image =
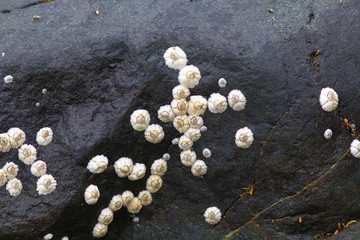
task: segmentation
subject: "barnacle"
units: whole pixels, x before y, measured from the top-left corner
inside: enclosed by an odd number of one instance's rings
[[[184,135],[182,135],[179,140],[179,141],[178,145],[180,149],[185,150],[189,150],[193,145],[193,141],[186,136]]]
[[[16,177],[18,173],[19,168],[17,167],[19,166],[12,162],[7,162],[3,167],[2,169],[4,170],[8,181],[9,180],[10,180]]]
[[[103,224],[101,223],[97,223],[94,227],[92,232],[93,236],[93,237],[97,238],[101,238],[101,237],[105,236],[108,230],[108,225]]]
[[[47,166],[46,168],[46,163],[43,161],[39,160],[35,162],[31,165],[31,172],[34,176],[39,177],[45,174],[46,172]]]
[[[332,137],[333,133],[331,129],[327,129],[324,133],[324,137],[327,139],[330,139]]]
[[[162,159],[166,161],[170,159],[170,154],[166,153],[162,156]]]
[[[95,173],[101,173],[106,170],[106,169],[108,165],[108,159],[106,156],[102,155],[98,155],[94,157],[88,162],[87,168],[90,172]]]
[[[3,169],[0,169],[0,186],[6,185],[4,184],[7,182],[7,178],[6,173]]]
[[[203,125],[203,121],[202,117],[195,115],[190,115],[188,118],[188,120],[190,127],[195,128],[201,128]]]
[[[201,135],[201,133],[200,129],[196,128],[189,128],[185,133],[184,135],[188,138],[193,141],[198,141],[196,140],[200,139]]]
[[[227,108],[227,102],[225,97],[218,93],[214,93],[212,94],[211,94],[209,99],[208,100],[208,107],[210,112],[215,113],[220,113],[224,112]]]
[[[150,122],[150,116],[148,111],[143,109],[138,109],[133,112],[130,118],[130,122],[134,130],[138,131],[142,131],[146,129],[148,126]]]
[[[150,192],[148,190],[144,190],[139,193],[138,198],[141,202],[141,203],[143,206],[147,206],[147,205],[151,204],[152,200],[152,196]]]
[[[188,61],[185,53],[180,47],[176,46],[177,47],[171,47],[167,49],[163,56],[165,60],[166,65],[170,68],[174,69],[179,70],[186,66],[187,62]]]
[[[225,88],[227,84],[227,81],[223,78],[221,78],[218,80],[218,84],[220,88]]]
[[[107,225],[111,223],[113,219],[113,213],[110,208],[106,207],[108,208],[103,209],[100,214],[98,218],[98,222],[103,224]]]
[[[199,79],[200,81],[201,76],[200,72],[198,68],[192,65],[188,66],[187,66],[181,69],[179,73],[178,79],[181,85],[187,88],[194,88],[195,86],[199,84]]]
[[[354,140],[353,140],[350,147],[350,151],[352,155],[356,158],[360,158],[360,141],[356,139]]]
[[[184,116],[179,116],[175,117],[173,121],[173,125],[175,128],[179,133],[183,133],[187,131],[190,128],[189,123],[187,115],[182,115]]]
[[[235,139],[235,141],[236,145],[240,148],[249,148],[253,141],[254,140],[252,131],[249,128],[245,127],[240,129],[236,132]]]
[[[42,128],[37,132],[36,140],[39,145],[44,146],[48,145],[52,140],[53,136],[53,133],[51,129],[52,128],[46,127]]]
[[[114,166],[116,174],[120,177],[125,177],[129,175],[132,172],[133,168],[133,163],[132,159],[126,157],[122,157],[115,162]]]
[[[146,166],[144,164],[140,163],[136,163],[133,167],[131,174],[128,177],[129,180],[134,181],[141,179],[145,176],[146,170]]]
[[[156,124],[152,124],[147,127],[145,131],[145,139],[150,142],[153,143],[158,143],[162,141],[165,135],[163,129],[160,125]]]
[[[196,160],[191,167],[191,171],[194,176],[204,176],[202,175],[206,174],[207,170],[207,166],[204,161],[200,160]]]
[[[122,194],[123,206],[127,206],[132,202],[134,198],[134,194],[131,191],[127,190],[128,191],[124,191]]]
[[[7,152],[11,149],[11,145],[9,136],[5,133],[1,133],[3,134],[0,134],[0,151],[3,152]]]
[[[196,160],[196,154],[195,152],[190,150],[185,150],[187,151],[182,151],[180,154],[180,159],[182,164],[186,166],[191,166]]]
[[[13,77],[14,76],[8,75],[4,77],[4,82],[7,83],[11,83],[13,81]]]
[[[210,158],[212,154],[210,150],[208,148],[204,148],[202,152],[204,157],[206,158]]]
[[[188,101],[187,103],[186,99],[173,99],[171,103],[171,107],[173,111],[176,115],[185,115],[188,109]]]
[[[207,208],[204,214],[205,220],[208,223],[213,225],[219,223],[221,219],[221,211],[216,207],[211,207]]]
[[[90,184],[86,189],[84,195],[85,200],[87,204],[91,205],[95,204],[98,200],[100,196],[100,193],[98,187],[96,185]]]
[[[328,88],[323,88],[321,91],[319,99],[321,106],[323,110],[329,112],[333,111],[337,108],[338,102],[338,96],[334,89],[327,87]]]
[[[120,210],[123,204],[122,201],[122,197],[119,193],[118,195],[113,196],[111,201],[110,202],[108,207],[114,212],[119,210],[119,208]]]
[[[239,90],[235,89],[236,90],[232,90],[228,95],[227,99],[230,107],[235,111],[240,111],[244,109],[247,101],[246,98],[243,93]]]
[[[139,213],[142,207],[142,204],[138,197],[135,197],[127,207],[128,212],[134,214],[135,214]]]
[[[172,95],[174,99],[180,99],[187,98],[190,94],[190,90],[187,88],[183,86],[179,85],[175,87],[174,87],[172,91]]]
[[[36,190],[37,190],[39,195],[47,195],[54,191],[56,189],[57,183],[53,176],[48,174],[45,174],[39,178],[37,182],[37,186]]]
[[[12,148],[17,148],[21,146],[25,141],[26,137],[25,133],[20,128],[14,127],[8,130],[7,134],[9,137],[10,143]]]
[[[18,155],[19,159],[27,165],[31,165],[36,159],[36,156],[37,152],[35,147],[29,144],[23,144],[18,151]]]
[[[6,186],[6,190],[8,190],[10,194],[10,195],[15,197],[19,195],[20,194],[23,187],[22,188],[22,184],[20,180],[16,178],[14,178],[10,180],[9,181]]]
[[[175,116],[175,115],[170,105],[164,105],[163,107],[162,105],[158,111],[158,118],[163,122],[169,122],[173,120]]]
[[[166,173],[167,169],[167,163],[166,161],[162,159],[157,159],[159,160],[155,160],[151,167],[151,174],[153,175],[157,175],[162,176]]]
[[[189,115],[200,115],[204,114],[207,108],[208,101],[203,96],[199,95],[194,95],[192,96],[191,96],[189,101],[188,104],[188,110],[187,110]]]
[[[162,184],[162,180],[160,176],[156,175],[151,175],[147,180],[146,184],[146,188],[150,193],[154,193],[158,191],[161,188]]]

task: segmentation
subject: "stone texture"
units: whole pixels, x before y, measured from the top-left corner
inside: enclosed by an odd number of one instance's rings
[[[236,1],[104,1],[53,1],[45,3],[14,0],[0,3],[0,52],[5,52],[5,57],[0,57],[0,76],[13,75],[15,80],[9,84],[0,83],[0,131],[5,132],[11,127],[18,126],[27,133],[26,143],[34,144],[38,151],[38,158],[48,163],[48,170],[58,181],[57,189],[50,195],[38,196],[36,190],[36,178],[30,174],[30,167],[18,162],[16,150],[0,154],[0,166],[11,160],[20,166],[19,178],[23,183],[24,190],[17,198],[10,197],[4,187],[0,187],[0,239],[39,239],[50,231],[57,239],[67,235],[72,239],[91,239],[91,232],[102,209],[106,207],[112,196],[129,189],[136,194],[144,189],[149,170],[144,179],[134,182],[117,177],[111,165],[120,157],[127,156],[150,167],[152,162],[168,151],[171,156],[162,189],[153,195],[154,203],[143,208],[138,215],[140,222],[135,224],[125,208],[116,213],[105,239],[290,239],[313,239],[315,235],[335,232],[338,222],[345,223],[360,216],[359,162],[347,152],[353,137],[344,129],[340,114],[359,126],[359,104],[360,2],[346,1],[341,5],[331,0],[292,2],[287,1],[259,0],[240,3]],[[189,63],[197,66],[203,76],[198,86],[191,93],[207,96],[216,91],[226,96],[231,89],[240,88],[248,100],[245,110],[236,113],[229,108],[224,114],[205,113],[204,121],[209,130],[194,145],[194,149],[200,157],[202,149],[206,147],[212,151],[212,158],[205,160],[209,170],[203,179],[192,176],[190,169],[179,162],[179,149],[171,144],[171,140],[179,135],[171,124],[163,124],[156,117],[157,108],[171,102],[171,89],[177,85],[177,71],[166,68],[162,56],[168,47],[179,45],[188,55]],[[156,145],[146,142],[142,132],[133,131],[129,122],[130,113],[139,108],[147,109],[151,115],[151,122],[162,124],[166,134],[164,140]],[[321,88],[330,86],[336,90],[340,99],[339,112],[325,113],[317,102]],[[98,153],[109,157],[110,166],[102,175],[91,175],[86,168],[87,162]],[[238,149],[234,142],[235,131],[247,125],[253,132],[255,140],[250,149]],[[208,206],[218,206],[225,216],[217,226],[208,226],[202,215]],[[44,148],[36,145],[36,132],[46,125],[54,130],[54,141]],[[99,185],[101,197],[95,206],[87,206],[82,195],[89,184]],[[352,239],[359,235],[355,224],[328,238],[341,239]],[[228,82],[227,88],[220,89],[216,81],[223,76]],[[325,140],[322,133],[330,127],[335,135],[329,140]],[[254,185],[253,195],[241,196],[249,185]],[[49,91],[45,96],[40,92],[44,87]],[[40,15],[40,19],[33,22],[33,15]],[[269,13],[266,8],[272,8],[275,12]],[[99,8],[100,16],[93,13]]]

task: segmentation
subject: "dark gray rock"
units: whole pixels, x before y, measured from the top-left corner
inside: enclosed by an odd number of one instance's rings
[[[0,84],[0,131],[5,132],[11,127],[18,126],[27,133],[26,143],[35,144],[39,158],[48,163],[48,170],[58,181],[57,190],[47,196],[38,196],[36,190],[36,177],[32,176],[29,167],[17,161],[17,150],[0,154],[0,166],[11,160],[19,164],[19,175],[24,187],[22,194],[15,198],[9,196],[4,186],[0,188],[0,239],[38,239],[51,231],[57,240],[66,235],[73,239],[91,239],[91,232],[101,210],[105,208],[113,195],[129,189],[136,194],[145,188],[146,178],[135,182],[118,178],[110,165],[104,174],[92,175],[86,169],[87,162],[95,155],[104,154],[109,158],[111,166],[119,157],[127,156],[150,167],[152,162],[168,151],[171,156],[162,189],[153,196],[154,202],[141,210],[139,223],[133,223],[132,218],[125,208],[116,213],[105,239],[311,239],[316,235],[335,232],[338,222],[345,223],[360,216],[359,161],[346,152],[353,138],[343,125],[341,115],[357,125],[359,116],[360,50],[359,44],[360,2],[346,1],[341,5],[334,1],[279,2],[270,0],[241,3],[237,1],[104,1],[53,1],[45,3],[18,0],[0,4],[0,52],[5,52],[5,58],[0,57],[0,77],[10,74],[15,78],[11,84]],[[162,124],[166,133],[165,139],[157,145],[146,142],[142,132],[134,132],[129,123],[130,114],[139,107],[150,111],[152,123],[160,123],[156,116],[157,108],[172,101],[171,90],[177,83],[177,71],[166,68],[162,56],[167,47],[179,45],[188,55],[189,63],[198,66],[203,76],[198,86],[190,92],[208,97],[213,91],[226,95],[231,89],[240,88],[248,100],[245,111],[235,112],[229,108],[224,114],[205,113],[204,120],[209,130],[193,146],[199,157],[204,147],[212,150],[213,156],[206,160],[208,171],[203,179],[192,176],[190,169],[179,162],[179,149],[171,144],[172,138],[180,136],[170,124]],[[336,90],[340,97],[339,111],[330,113],[323,112],[317,100],[321,89],[329,86]],[[247,125],[254,133],[255,141],[249,149],[238,149],[234,143],[235,131]],[[46,147],[36,146],[35,133],[43,126],[53,127],[54,141]],[[219,206],[224,216],[217,226],[207,225],[202,215],[208,206]],[[84,190],[90,184],[98,185],[102,194],[99,202],[93,206],[86,205],[83,199]],[[358,230],[350,231],[352,226],[339,232],[348,239],[358,236]],[[221,76],[228,80],[228,87],[220,90],[216,82]],[[324,140],[323,133],[329,127],[335,132],[331,140]],[[244,188],[254,185],[253,195],[244,195]],[[45,96],[40,92],[44,87],[49,91]],[[33,21],[34,14],[41,16],[39,20]],[[99,16],[93,12],[99,8]]]

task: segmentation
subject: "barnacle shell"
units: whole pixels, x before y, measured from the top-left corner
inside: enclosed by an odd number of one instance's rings
[[[148,111],[143,109],[138,109],[133,112],[130,118],[130,122],[134,130],[138,131],[142,131],[146,129],[148,126],[150,122],[150,116]]]
[[[2,169],[5,171],[7,179],[8,180],[15,178],[17,176],[19,168],[17,167],[19,166],[12,162],[7,162]]]
[[[152,203],[152,196],[150,192],[146,190],[139,192],[138,199],[142,202],[140,203],[144,206],[146,206]]]
[[[108,208],[104,208],[101,212],[98,218],[98,222],[106,225],[110,224],[112,222],[114,214],[113,213],[110,208],[106,207]]]
[[[206,132],[207,131],[207,127],[206,126],[202,126],[200,129],[201,132]]]
[[[171,103],[171,107],[173,111],[176,115],[185,115],[188,109],[188,101],[187,103],[186,99],[173,99]]]
[[[158,143],[162,141],[165,135],[163,129],[160,125],[156,124],[152,124],[147,127],[145,131],[145,136],[146,140],[152,143]]]
[[[204,157],[206,158],[210,158],[212,154],[210,150],[208,148],[204,148],[202,152]]]
[[[3,152],[7,152],[11,149],[11,145],[9,136],[5,133],[1,133],[3,134],[0,134],[0,151]]]
[[[204,176],[202,175],[206,174],[207,170],[207,166],[204,161],[200,160],[196,160],[191,167],[191,171],[194,176]]]
[[[44,146],[48,145],[52,140],[53,136],[53,133],[51,129],[52,128],[46,127],[42,128],[37,132],[36,140],[39,145]]]
[[[133,168],[133,163],[132,159],[126,157],[122,157],[115,162],[114,166],[116,174],[120,177],[125,177],[129,175],[132,172]]]
[[[166,161],[170,159],[170,154],[166,153],[162,156],[162,159]]]
[[[22,184],[20,180],[16,178],[12,178],[14,179],[9,180],[6,186],[6,190],[8,190],[10,194],[10,195],[15,197],[19,195],[20,194],[23,187],[22,188]]]
[[[9,75],[8,75],[4,77],[4,83],[11,83],[13,80],[13,76]]]
[[[35,147],[29,144],[23,144],[18,151],[18,155],[19,159],[27,165],[31,165],[36,159],[36,154],[37,152]]]
[[[185,87],[188,88],[193,88],[198,84],[201,77],[201,76],[200,72],[198,68],[192,65],[190,65],[181,69],[179,73],[178,79],[180,84]]]
[[[92,184],[88,186],[85,191],[84,196],[86,203],[90,205],[96,204],[100,196],[100,193],[98,187],[95,185]]]
[[[108,165],[108,159],[106,156],[102,155],[98,155],[94,157],[88,162],[87,168],[90,172],[95,173],[101,173],[106,170],[106,169]]]
[[[111,201],[110,202],[108,207],[114,212],[119,210],[119,208],[120,210],[123,204],[122,201],[122,197],[119,193],[118,195],[113,196]]]
[[[235,141],[236,145],[240,148],[249,148],[253,141],[254,140],[252,131],[249,128],[245,127],[240,129],[236,132],[235,139]]]
[[[332,137],[333,133],[331,129],[327,129],[324,133],[324,137],[327,139],[330,139]]]
[[[175,117],[173,121],[173,125],[176,129],[178,132],[182,133],[186,132],[189,128],[190,127],[189,124],[187,115],[182,115],[184,116],[179,116]]]
[[[227,108],[227,102],[225,97],[218,93],[214,93],[212,94],[211,94],[209,99],[208,100],[208,107],[210,112],[215,113],[220,113],[224,112]]]
[[[174,138],[172,141],[172,143],[173,145],[177,145],[179,142],[179,138]]]
[[[195,128],[199,128],[203,126],[203,121],[202,117],[195,115],[190,115],[188,118],[188,120],[190,127]]]
[[[122,194],[123,206],[127,206],[132,202],[134,198],[134,194],[131,191],[127,190],[128,191],[124,191]]]
[[[190,128],[185,132],[185,136],[191,140],[193,141],[197,141],[201,136],[201,134],[200,129],[196,128]]]
[[[37,186],[36,190],[37,190],[39,195],[47,195],[54,191],[56,189],[57,183],[53,176],[49,174],[45,174],[39,178],[37,182]]]
[[[6,173],[3,169],[0,169],[0,186],[2,186],[7,182],[7,178]]]
[[[146,188],[150,193],[154,193],[158,191],[161,188],[162,184],[162,180],[160,176],[156,175],[151,175],[147,180],[146,184]]]
[[[127,207],[128,212],[134,214],[135,214],[139,213],[142,207],[141,201],[140,201],[138,197],[135,197]]]
[[[171,47],[167,49],[163,56],[165,60],[166,65],[170,68],[174,69],[179,70],[186,66],[187,62],[188,61],[185,53],[180,47],[176,46],[177,47]]]
[[[43,161],[39,160],[35,162],[31,165],[31,172],[34,176],[39,177],[45,174],[46,172],[47,166],[46,168],[46,163]]]
[[[183,150],[187,150],[191,148],[193,144],[193,141],[186,136],[184,135],[182,135],[179,140],[178,147],[179,145],[179,148]]]
[[[157,175],[162,176],[166,173],[167,169],[167,163],[166,161],[162,159],[159,159],[154,161],[151,167],[151,174],[153,175]]]
[[[101,238],[101,237],[105,236],[108,230],[108,225],[103,224],[101,223],[97,223],[94,227],[92,232],[93,236],[93,237],[97,238]]]
[[[223,78],[221,78],[218,80],[218,84],[220,88],[225,88],[227,84],[227,81]]]
[[[221,211],[216,207],[211,207],[207,208],[204,214],[205,220],[208,223],[213,225],[219,223],[221,219]]]
[[[235,111],[240,111],[244,109],[247,101],[246,98],[243,93],[239,90],[235,89],[236,90],[233,90],[229,93],[227,98],[228,100],[229,106]]]
[[[25,133],[19,128],[15,127],[8,129],[7,135],[9,136],[10,142],[12,148],[17,148],[21,146],[25,141],[26,137]]]
[[[330,112],[336,109],[338,104],[338,96],[334,89],[327,87],[328,88],[323,88],[321,91],[319,99],[321,106],[324,111]]]
[[[53,238],[53,234],[49,233],[47,234],[42,238],[45,240],[51,240]]]
[[[190,90],[187,88],[183,86],[179,85],[175,87],[174,87],[172,91],[173,98],[176,99],[180,99],[187,98],[190,94]]]
[[[188,110],[188,114],[191,115],[200,115],[204,114],[207,108],[208,101],[207,100],[207,99],[200,95],[194,95],[192,96],[191,96],[189,101],[188,104],[189,105]]]
[[[175,116],[175,115],[170,105],[164,105],[163,107],[162,105],[158,111],[158,118],[163,122],[169,122],[173,120]]]
[[[128,177],[129,180],[134,181],[141,179],[145,176],[146,170],[146,166],[144,164],[140,163],[136,163],[133,167],[131,174]]]
[[[352,141],[350,149],[351,154],[356,158],[360,158],[360,141],[356,139]]]
[[[182,151],[180,155],[181,163],[184,165],[189,167],[190,166],[196,161],[196,153],[194,151],[186,150],[187,151]]]
[[[65,236],[60,240],[69,240],[69,237]]]

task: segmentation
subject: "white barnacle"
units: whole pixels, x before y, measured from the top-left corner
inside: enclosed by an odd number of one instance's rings
[[[22,188],[22,184],[20,180],[16,178],[12,178],[14,179],[9,180],[6,186],[6,190],[9,191],[10,195],[15,197],[19,195],[20,194],[23,187]]]
[[[0,151],[3,152],[8,152],[11,148],[11,144],[9,136],[5,133],[1,133],[3,134],[0,134]]]
[[[320,94],[319,101],[323,110],[329,112],[333,111],[337,108],[338,104],[338,96],[334,89],[328,87],[322,89]]]
[[[145,190],[141,191],[138,195],[138,199],[142,202],[140,203],[144,206],[146,206],[152,203],[152,197],[151,193],[147,190]]]
[[[206,158],[210,158],[212,155],[211,151],[207,148],[204,148],[202,152],[203,156]]]
[[[94,227],[92,232],[93,236],[93,237],[97,238],[101,238],[101,237],[105,236],[108,230],[108,225],[103,224],[101,223],[97,223]]]
[[[204,176],[202,175],[206,174],[207,170],[207,166],[204,161],[200,160],[196,160],[191,167],[191,171],[194,176]]]
[[[350,151],[352,155],[356,158],[360,158],[360,141],[356,139],[354,140],[353,140],[350,147]]]
[[[114,165],[115,170],[116,174],[120,177],[124,177],[129,176],[133,169],[133,163],[132,159],[126,157],[122,157],[116,161]]]
[[[42,90],[42,94],[44,94],[44,96],[47,92],[47,89],[45,88],[43,89]]]
[[[327,129],[324,133],[325,140],[326,139],[330,139],[332,137],[333,133],[331,129]]]
[[[191,139],[184,135],[182,135],[179,140],[179,141],[178,145],[180,149],[185,150],[189,150],[193,145],[193,141]]]
[[[142,131],[146,129],[148,126],[150,122],[150,116],[148,111],[143,109],[140,109],[136,110],[132,113],[130,118],[130,122],[134,130],[138,131]]]
[[[228,95],[227,99],[230,107],[235,111],[240,111],[244,109],[247,101],[245,96],[244,95],[240,90],[234,89]]]
[[[69,240],[69,237],[65,236],[60,240]]]
[[[196,154],[195,152],[190,150],[185,150],[187,151],[182,151],[180,154],[180,159],[182,164],[189,167],[193,165],[192,164],[196,161]]]
[[[8,130],[7,134],[9,137],[10,143],[12,148],[17,148],[21,146],[25,141],[26,137],[25,133],[20,128],[14,127]]]
[[[51,240],[53,238],[53,234],[51,233],[46,234],[43,238],[45,240]]]
[[[176,115],[185,115],[188,109],[188,101],[187,103],[186,99],[173,99],[171,103],[171,107],[173,111]]]
[[[98,155],[94,157],[88,162],[87,168],[90,172],[95,173],[101,173],[105,171],[108,165],[108,159],[106,156],[102,155]]]
[[[101,212],[98,218],[98,222],[106,225],[110,224],[112,222],[114,214],[113,213],[110,208],[106,207],[108,208],[104,208]]]
[[[30,168],[32,174],[37,177],[39,177],[45,174],[47,169],[46,163],[44,161],[38,160],[39,161],[35,161],[31,166],[31,170]]]
[[[134,198],[134,194],[131,191],[127,190],[128,191],[124,191],[122,194],[123,206],[127,206],[132,202]]]
[[[160,176],[156,175],[151,175],[147,180],[146,184],[146,188],[150,193],[154,193],[158,191],[161,188],[162,184],[162,180]]]
[[[200,139],[201,135],[201,133],[200,129],[196,128],[190,128],[185,132],[185,136],[191,140],[194,141],[198,141],[196,140]]]
[[[145,164],[140,163],[136,163],[133,167],[132,171],[130,175],[128,177],[129,180],[134,181],[141,179],[145,176],[146,170],[146,168]]]
[[[19,168],[17,167],[19,166],[12,162],[7,162],[3,167],[2,169],[5,171],[7,179],[8,180],[15,178],[17,176]]]
[[[49,127],[43,127],[45,128],[41,128],[37,133],[36,140],[39,145],[44,146],[49,145],[47,144],[51,143],[53,136],[53,132],[51,128]]]
[[[134,214],[135,214],[139,213],[142,207],[142,204],[138,197],[135,197],[127,207],[128,212]]]
[[[206,126],[202,126],[200,129],[201,132],[206,132],[207,131],[207,127]]]
[[[253,141],[254,140],[252,131],[249,128],[245,127],[240,129],[236,132],[235,138],[235,142],[238,147],[241,148],[246,149],[244,148],[249,148]]]
[[[8,75],[4,77],[4,82],[7,83],[11,83],[13,81],[13,77],[14,76]]]
[[[162,176],[166,173],[167,169],[167,163],[166,161],[162,159],[159,159],[154,161],[151,167],[151,174],[153,175],[157,175]]]
[[[167,49],[163,56],[165,60],[166,65],[170,68],[174,69],[179,70],[186,66],[187,62],[188,61],[185,53],[180,47],[176,46],[177,47],[171,47]]]
[[[212,93],[210,96],[209,100],[208,98],[208,107],[210,112],[215,113],[220,113],[224,112],[227,108],[227,102],[225,97],[218,93]]]
[[[223,78],[221,78],[218,80],[218,84],[220,88],[225,88],[227,84],[227,81]]]
[[[162,141],[165,135],[163,129],[160,125],[156,124],[152,124],[148,126],[145,131],[145,139],[150,142],[153,143],[158,143]]]
[[[170,158],[170,154],[169,153],[165,153],[162,157],[163,160],[168,161]]]
[[[188,118],[188,120],[190,127],[195,128],[201,128],[203,125],[203,118],[199,116],[195,115],[190,115]]]
[[[111,200],[108,207],[114,212],[120,210],[123,204],[122,200],[122,196],[119,194],[115,195],[114,195]]]
[[[36,159],[36,155],[37,153],[36,149],[33,145],[27,144],[23,144],[18,151],[18,156],[21,161],[27,165],[31,165]]]
[[[7,178],[6,173],[3,169],[0,169],[0,186],[6,185],[4,184],[7,182]]]
[[[199,84],[199,79],[200,81],[201,75],[199,70],[196,66],[190,65],[185,67],[184,67],[180,70],[178,78],[180,85],[181,85],[187,88],[193,88],[197,85]]]
[[[194,95],[192,96],[191,96],[189,101],[188,104],[188,114],[191,115],[200,115],[204,114],[207,108],[208,101],[207,100],[207,99],[200,95]]]
[[[174,138],[172,141],[173,146],[174,145],[178,145],[179,141],[179,138]]]
[[[204,214],[205,220],[208,223],[213,225],[219,223],[221,219],[221,211],[216,207],[211,207],[207,208]]]
[[[163,107],[162,105],[158,111],[158,118],[163,122],[169,122],[173,120],[175,116],[175,115],[170,105],[164,105]]]
[[[190,128],[189,123],[187,115],[182,115],[184,116],[176,116],[173,121],[173,125],[178,132],[181,133],[187,132],[186,131]]]
[[[174,99],[180,99],[187,98],[190,94],[190,90],[187,88],[181,85],[179,85],[175,87],[172,90],[172,94]]]
[[[37,182],[37,186],[36,190],[37,190],[39,195],[47,195],[54,191],[56,189],[57,183],[53,176],[49,174],[45,174],[40,177]]]
[[[86,188],[84,195],[85,201],[88,205],[92,205],[96,204],[100,196],[100,192],[97,186],[92,184]]]

